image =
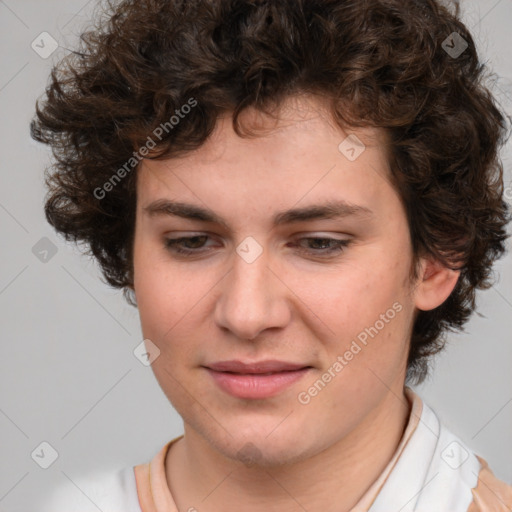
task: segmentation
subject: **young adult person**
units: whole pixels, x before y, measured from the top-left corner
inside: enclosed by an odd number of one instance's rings
[[[475,308],[475,290],[489,286],[492,263],[504,253],[509,212],[503,197],[502,166],[497,152],[505,139],[505,119],[482,80],[484,71],[470,33],[455,13],[434,0],[186,0],[135,0],[116,2],[103,25],[83,35],[83,47],[58,65],[32,125],[32,137],[53,147],[57,159],[47,181],[46,218],[67,239],[87,242],[110,284],[123,289],[128,300],[138,308],[149,361],[160,386],[184,421],[184,435],[167,442],[151,461],[103,477],[93,486],[81,488],[88,500],[105,512],[258,511],[480,512],[512,509],[512,487],[496,478],[482,458],[440,423],[436,415],[407,384],[424,380],[430,358],[444,347],[446,330],[462,328]],[[72,511],[74,497],[57,493],[51,512]]]

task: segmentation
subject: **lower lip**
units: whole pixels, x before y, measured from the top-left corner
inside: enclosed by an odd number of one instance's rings
[[[214,380],[221,389],[234,397],[248,399],[261,399],[274,396],[281,392],[302,378],[309,370],[308,368],[291,371],[285,371],[269,375],[247,374],[238,374],[211,370],[207,369]]]

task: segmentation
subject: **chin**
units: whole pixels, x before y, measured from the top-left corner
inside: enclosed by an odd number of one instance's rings
[[[297,446],[296,442],[291,446],[281,446],[277,443],[273,443],[263,437],[261,440],[255,439],[251,441],[241,441],[240,447],[237,451],[235,446],[223,447],[217,447],[224,456],[242,463],[248,468],[255,467],[270,468],[289,465],[307,458],[307,454],[304,453],[304,447]]]
[[[306,445],[305,442],[312,443],[311,436],[302,434],[300,429],[290,429],[282,428],[280,432],[275,428],[277,423],[273,422],[272,428],[263,427],[255,428],[254,423],[251,428],[245,428],[230,429],[230,432],[236,432],[231,436],[224,433],[215,432],[201,433],[210,445],[227,458],[241,462],[247,467],[258,467],[269,468],[288,465],[301,461],[323,450],[325,446],[314,446],[310,444]]]

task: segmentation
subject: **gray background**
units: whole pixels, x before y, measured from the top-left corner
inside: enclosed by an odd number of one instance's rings
[[[0,369],[0,512],[37,510],[36,504],[46,490],[57,485],[72,485],[80,475],[147,462],[166,442],[182,432],[181,420],[168,403],[151,372],[134,357],[133,350],[142,340],[137,310],[124,302],[121,292],[102,284],[96,265],[56,235],[43,217],[43,169],[49,161],[49,151],[29,138],[29,122],[33,114],[35,100],[43,93],[52,63],[64,56],[74,44],[79,31],[89,20],[96,1],[72,0],[0,0],[0,162],[1,174],[0,203],[1,250],[0,279],[0,322],[2,335]],[[512,298],[512,258],[510,254],[495,266],[500,278],[492,289],[479,293],[479,316],[474,315],[464,335],[451,335],[449,349],[437,359],[434,378],[416,389],[437,412],[443,422],[488,461],[496,476],[512,484],[512,351],[511,334]],[[498,77],[493,90],[510,114],[512,102],[512,0],[463,0],[464,20],[472,30],[480,52]],[[60,44],[56,51],[44,60],[30,45],[45,30]],[[30,456],[46,440],[58,453],[58,459],[47,469],[42,469]],[[46,236],[58,251],[44,263],[32,250]],[[506,168],[507,198],[512,199],[511,144],[501,154]]]

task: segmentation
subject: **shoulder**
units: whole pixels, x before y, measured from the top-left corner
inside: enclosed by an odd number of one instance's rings
[[[498,479],[493,473],[485,460],[476,453],[457,436],[443,425],[440,424],[439,438],[432,463],[431,468],[443,480],[449,484],[450,492],[453,496],[458,495],[457,500],[462,504],[465,500],[468,505],[460,509],[469,512],[512,512],[512,486]],[[449,498],[446,503],[452,503]]]
[[[90,512],[94,510],[102,510],[102,512],[141,512],[137,495],[136,485],[133,466],[124,469],[100,472],[93,475],[87,475],[73,481],[67,480],[52,490],[40,509],[40,512]]]
[[[484,458],[477,456],[481,466],[478,476],[477,486],[472,491],[473,497],[473,501],[467,512],[509,512],[512,508],[512,486],[496,478]]]
[[[420,493],[415,511],[430,511],[435,503],[434,510],[443,510],[452,512],[510,512],[512,508],[512,487],[504,482],[497,479],[488,466],[487,462],[477,454],[456,435],[443,425],[433,410],[423,402],[423,411],[418,429],[423,433],[420,440],[422,445],[431,443],[433,449],[427,473],[422,483],[425,486]]]

